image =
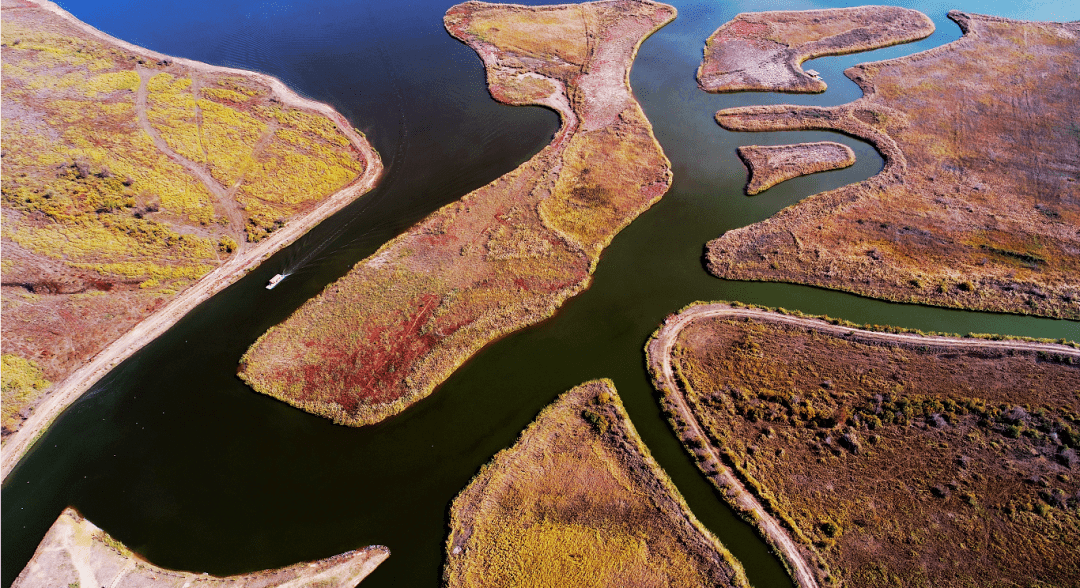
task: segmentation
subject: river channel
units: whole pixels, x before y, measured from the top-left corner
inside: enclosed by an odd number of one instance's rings
[[[988,332],[1080,340],[1080,323],[890,303],[810,287],[720,280],[704,271],[703,244],[724,231],[756,222],[809,195],[869,177],[883,166],[875,149],[855,139],[824,132],[745,134],[725,132],[712,119],[720,107],[766,103],[841,104],[861,94],[840,72],[855,63],[901,56],[955,40],[961,32],[944,14],[951,7],[1033,20],[1080,19],[1080,9],[1030,6],[1017,2],[903,2],[933,18],[938,31],[924,41],[867,53],[812,61],[831,88],[817,97],[755,93],[711,95],[698,90],[693,78],[707,35],[740,11],[847,6],[851,3],[676,1],[679,17],[643,44],[630,80],[673,167],[674,185],[661,201],[623,231],[603,254],[590,290],[566,303],[555,317],[487,346],[427,399],[383,424],[357,429],[340,427],[253,392],[235,377],[239,357],[255,339],[382,244],[440,206],[510,171],[546,145],[559,124],[553,111],[499,105],[488,96],[478,56],[442,30],[442,15],[454,1],[220,0],[66,0],[60,5],[109,34],[163,53],[273,74],[302,94],[331,104],[369,136],[388,168],[380,186],[195,310],[172,329],[122,364],[65,412],[5,481],[2,493],[3,586],[10,585],[60,511],[69,504],[157,566],[223,575],[286,565],[373,544],[387,545],[393,554],[361,586],[439,586],[449,503],[491,455],[510,445],[540,410],[562,392],[592,377],[613,378],[638,431],[699,518],[738,556],[756,587],[791,586],[783,569],[751,528],[732,515],[685,454],[662,417],[644,367],[642,346],[665,316],[696,300],[735,300],[872,323],[948,332]],[[851,168],[792,180],[754,197],[742,195],[746,172],[734,151],[741,144],[779,144],[822,139],[840,140],[854,149],[859,162]],[[290,276],[272,292],[263,287],[272,274],[288,271]]]

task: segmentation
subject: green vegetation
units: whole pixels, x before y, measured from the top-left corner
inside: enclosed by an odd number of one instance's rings
[[[0,358],[0,391],[2,391],[2,420],[0,424],[6,430],[14,430],[18,424],[17,418],[22,411],[28,407],[33,405],[43,391],[52,384],[44,379],[42,371],[36,363],[13,354],[3,354]]]
[[[497,454],[453,502],[445,577],[448,586],[459,588],[469,586],[747,586],[741,567],[691,514],[677,491],[643,446],[609,380],[589,382],[569,391],[542,412],[514,446]]]

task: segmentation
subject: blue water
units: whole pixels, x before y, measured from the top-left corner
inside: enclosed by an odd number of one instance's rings
[[[505,446],[559,393],[591,377],[613,378],[637,428],[699,518],[731,548],[758,587],[790,584],[782,569],[750,527],[733,517],[685,454],[661,417],[644,369],[641,347],[664,316],[697,299],[725,299],[797,309],[862,322],[965,333],[969,331],[1080,339],[1077,322],[893,304],[810,287],[717,280],[702,268],[703,244],[724,231],[760,220],[805,196],[868,177],[880,169],[881,159],[867,144],[831,133],[737,134],[721,130],[711,118],[720,107],[765,103],[839,104],[859,97],[859,89],[840,73],[854,63],[904,55],[958,39],[959,29],[944,16],[949,7],[1025,19],[1066,20],[1080,18],[1080,8],[1048,3],[900,3],[933,17],[938,31],[923,42],[812,62],[831,88],[820,96],[755,94],[709,95],[698,90],[693,79],[707,35],[740,11],[855,5],[796,2],[675,2],[681,16],[644,43],[630,81],[674,167],[674,185],[665,198],[621,233],[604,253],[590,290],[568,302],[555,318],[489,345],[428,399],[381,425],[348,430],[254,393],[235,377],[237,359],[254,339],[383,243],[436,208],[513,169],[545,145],[558,125],[550,110],[501,106],[487,96],[481,64],[473,52],[444,33],[440,19],[452,2],[139,2],[61,2],[66,9],[106,32],[163,53],[274,74],[302,94],[332,104],[370,138],[388,166],[383,184],[193,312],[171,330],[117,368],[62,416],[4,483],[2,498],[3,584],[9,586],[59,512],[70,504],[156,565],[227,575],[318,558],[374,543],[389,545],[393,554],[362,586],[438,586],[449,503],[483,463]],[[746,172],[734,153],[738,145],[824,139],[840,140],[855,149],[859,162],[851,168],[792,180],[753,198],[741,194]],[[268,278],[286,269],[293,273],[272,292],[263,288]]]

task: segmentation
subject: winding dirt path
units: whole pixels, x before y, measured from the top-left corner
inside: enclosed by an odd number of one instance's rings
[[[729,500],[739,511],[748,512],[770,544],[779,551],[800,588],[818,588],[819,584],[814,571],[815,565],[808,560],[808,553],[803,549],[722,461],[718,450],[709,439],[690,406],[672,366],[672,351],[681,331],[695,321],[705,319],[742,317],[771,322],[809,327],[824,333],[867,341],[900,342],[960,349],[1015,349],[1047,352],[1080,358],[1080,350],[1064,345],[1011,340],[997,341],[977,339],[968,340],[951,337],[884,333],[832,324],[821,319],[786,315],[760,309],[740,308],[718,303],[695,305],[667,318],[662,326],[648,343],[648,366],[657,389],[662,392],[666,408],[687,424],[687,428],[678,434],[684,445],[692,441],[698,442],[707,454],[706,461],[716,472],[708,476],[715,486],[725,492]]]
[[[383,172],[382,162],[378,154],[363,136],[355,130],[346,118],[328,105],[301,97],[275,78],[255,72],[216,66],[157,53],[114,38],[84,23],[48,0],[28,0],[67,20],[86,34],[153,60],[169,60],[203,72],[222,73],[247,77],[270,86],[273,96],[286,105],[313,111],[331,119],[357,150],[364,163],[364,173],[344,188],[328,197],[316,208],[304,215],[293,219],[254,246],[242,251],[171,300],[159,310],[142,321],[61,382],[55,384],[47,399],[39,405],[18,431],[9,438],[0,452],[0,477],[5,480],[18,461],[66,407],[77,399],[114,367],[170,328],[196,306],[240,279],[264,260],[300,237],[316,225],[373,188]]]

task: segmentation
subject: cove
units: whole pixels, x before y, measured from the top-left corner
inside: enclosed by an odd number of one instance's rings
[[[118,368],[64,414],[9,477],[2,494],[3,583],[9,586],[53,520],[69,504],[158,566],[225,574],[285,565],[375,543],[389,546],[393,554],[362,586],[438,586],[449,502],[493,454],[513,443],[520,431],[557,395],[593,377],[613,379],[643,440],[686,498],[692,510],[740,559],[757,587],[789,584],[786,575],[752,530],[733,517],[685,454],[662,417],[645,371],[642,346],[666,315],[695,300],[722,299],[789,308],[856,321],[951,332],[995,332],[1028,336],[1080,338],[1080,326],[1072,322],[894,304],[802,286],[724,281],[711,277],[701,265],[704,243],[726,230],[758,221],[805,196],[870,176],[882,162],[869,145],[830,133],[738,134],[720,130],[711,117],[722,107],[764,103],[839,104],[859,97],[858,89],[840,73],[850,64],[908,54],[954,40],[960,33],[944,11],[957,8],[1022,18],[1067,20],[1078,15],[1025,13],[1013,5],[903,3],[930,15],[939,30],[922,42],[812,62],[831,88],[819,96],[756,94],[709,95],[697,89],[693,78],[706,36],[738,12],[765,8],[752,3],[676,2],[680,17],[644,43],[630,80],[673,166],[674,185],[664,198],[621,233],[604,253],[590,290],[569,301],[554,318],[489,345],[426,400],[384,424],[358,429],[341,428],[253,392],[235,377],[237,359],[254,339],[387,240],[433,210],[516,167],[545,145],[558,124],[554,112],[500,105],[488,97],[479,58],[442,29],[442,15],[453,1],[403,3],[299,2],[160,2],[151,6],[120,0],[111,3],[63,2],[64,8],[108,33],[164,53],[274,74],[302,94],[331,103],[371,138],[388,168],[382,185],[198,309]],[[856,151],[855,167],[789,181],[754,197],[742,195],[745,172],[734,151],[737,145],[789,143],[814,140],[840,140]],[[293,274],[272,292],[264,289],[265,281],[286,268]],[[821,8],[795,2],[766,9]]]

